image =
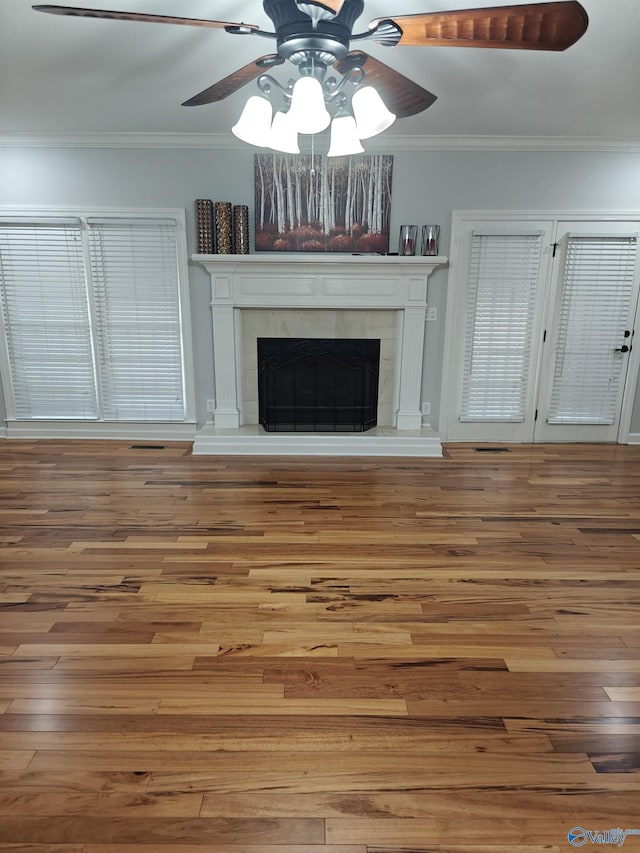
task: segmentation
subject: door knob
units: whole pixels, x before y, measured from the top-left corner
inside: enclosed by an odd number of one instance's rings
[[[629,351],[629,347],[627,345],[623,345],[619,348],[617,348],[613,351],[624,353],[625,353]]]

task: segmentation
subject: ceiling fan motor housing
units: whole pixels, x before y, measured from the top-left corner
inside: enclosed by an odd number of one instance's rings
[[[311,51],[323,54],[323,61],[328,65],[348,54],[350,40],[355,22],[364,9],[364,0],[345,0],[340,13],[332,19],[320,20],[314,23],[307,15],[300,11],[294,0],[264,0],[263,7],[265,12],[273,22],[277,37],[277,50],[279,55],[285,59],[295,62]]]

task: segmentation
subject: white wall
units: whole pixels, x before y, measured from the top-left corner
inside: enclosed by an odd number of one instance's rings
[[[440,251],[448,254],[451,214],[453,209],[628,211],[640,209],[640,153],[616,152],[392,151],[394,158],[391,235],[391,250],[395,251],[399,226],[403,223],[440,223],[442,227]],[[201,197],[253,206],[253,150],[248,147],[238,150],[8,147],[0,149],[0,206],[180,207],[187,210],[189,254],[194,253],[194,199]],[[190,267],[198,420],[205,420],[205,398],[213,396],[212,353],[208,274],[196,264]],[[430,324],[425,355],[424,399],[432,402],[433,422],[437,424],[444,322],[446,271],[441,269],[431,276],[429,302],[438,308],[438,323]],[[631,432],[640,432],[640,403],[637,394]]]

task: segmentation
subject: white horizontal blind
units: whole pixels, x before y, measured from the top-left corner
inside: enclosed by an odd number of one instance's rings
[[[629,346],[632,340],[624,338],[624,331],[628,328],[637,250],[637,238],[632,235],[614,237],[568,235],[562,286],[562,297],[551,399],[548,420],[550,424],[574,423],[581,424],[613,424],[617,415],[620,384],[626,362],[615,350],[626,342]]]
[[[80,222],[76,220],[56,221],[0,222],[0,282],[4,327],[9,357],[16,418],[21,419],[97,419],[97,407]]]
[[[526,234],[489,234],[474,231],[472,235],[464,349],[464,370],[460,420],[467,422],[477,421],[524,422],[526,412],[532,328],[536,302],[542,239],[541,232]]]
[[[176,224],[173,220],[88,220],[89,241],[103,409],[105,420],[162,421],[183,421],[185,417]]]

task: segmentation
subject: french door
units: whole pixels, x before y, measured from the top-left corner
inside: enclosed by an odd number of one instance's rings
[[[633,342],[633,327],[638,298],[638,234],[622,230],[619,222],[598,223],[597,231],[585,229],[585,222],[560,222],[556,237],[556,254],[547,322],[547,338],[543,352],[540,388],[538,396],[538,417],[535,423],[534,441],[617,441],[623,397]]]
[[[443,434],[452,441],[617,441],[633,342],[633,323],[638,300],[638,221],[501,220],[462,218],[454,224],[452,275],[448,305],[445,363],[443,405],[446,421]]]

